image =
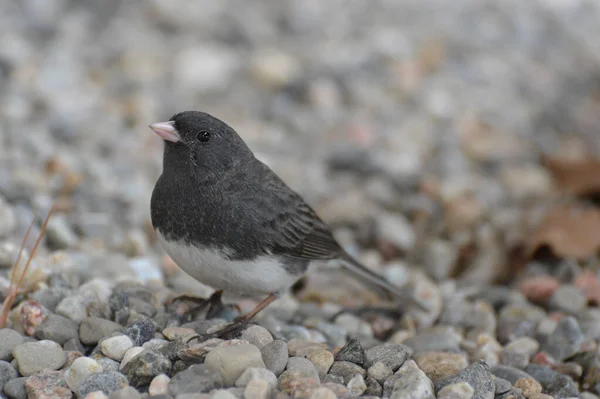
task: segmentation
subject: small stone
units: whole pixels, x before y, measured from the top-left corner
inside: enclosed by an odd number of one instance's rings
[[[95,345],[103,338],[111,335],[112,333],[123,330],[123,328],[120,324],[104,319],[93,316],[83,320],[79,327],[79,337],[82,343],[86,345]]]
[[[264,346],[273,342],[273,337],[269,331],[265,328],[261,326],[257,325],[253,325],[246,329],[242,334],[241,339],[245,340],[254,345],[260,349],[262,349]]]
[[[95,391],[87,394],[84,399],[110,399],[109,396],[108,396],[101,391]]]
[[[247,386],[250,382],[255,381],[262,381],[266,382],[271,390],[277,386],[277,377],[270,371],[266,369],[258,368],[249,368],[243,372],[243,374],[239,377],[235,383],[235,387],[243,388]]]
[[[52,249],[57,250],[66,249],[70,247],[74,247],[78,243],[79,239],[64,216],[62,215],[53,215],[53,217],[49,220],[46,231],[46,237],[48,246]]]
[[[534,364],[530,364],[524,369],[530,375],[526,377],[532,378],[540,383],[546,393],[555,397],[568,398],[578,396],[578,388],[574,381],[568,376],[559,373],[546,366]]]
[[[384,383],[384,395],[388,395],[395,399],[431,399],[435,398],[434,393],[434,387],[432,382],[418,366],[413,360],[407,360],[397,372]]]
[[[78,337],[72,339],[68,341],[63,345],[63,349],[66,351],[72,351],[84,354],[86,351],[81,342],[80,342]]]
[[[312,352],[318,350],[328,350],[328,346],[326,344],[307,341],[306,340],[294,338],[288,341],[287,345],[290,358],[296,356],[301,357],[305,357]]]
[[[224,346],[215,348],[206,356],[205,363],[211,370],[219,372],[223,378],[223,381],[226,386],[232,386],[235,382],[247,368],[253,367],[266,368],[260,351],[256,346],[248,344],[241,344],[241,345],[226,347]]]
[[[9,380],[17,378],[18,376],[17,370],[9,363],[5,361],[0,361],[0,394],[2,391],[4,386]]]
[[[357,396],[361,396],[367,389],[367,386],[365,380],[363,376],[359,374],[355,376],[348,382],[347,387],[353,395]]]
[[[522,337],[516,339],[507,345],[500,353],[500,360],[502,364],[511,366],[522,369],[529,364],[530,358],[539,350],[540,344],[535,340],[528,337]]]
[[[368,365],[371,365],[377,362],[382,362],[395,371],[400,368],[403,363],[412,355],[412,350],[407,346],[400,344],[393,344],[385,343],[387,344],[378,345],[371,348],[366,351],[366,360]]]
[[[7,382],[6,383],[3,388],[3,391],[9,399],[27,399],[27,394],[25,384],[26,377],[21,377],[19,378],[14,378]]]
[[[550,336],[544,346],[544,350],[553,357],[558,360],[563,360],[577,353],[579,350],[585,338],[585,336],[581,330],[577,321],[574,317],[569,316],[561,319],[553,333]]]
[[[474,389],[469,383],[465,382],[460,382],[458,383],[450,384],[441,389],[438,393],[438,399],[469,399],[473,398],[474,393]]]
[[[338,397],[333,391],[325,387],[321,387],[314,389],[311,394],[310,399],[337,399]]]
[[[28,399],[43,399],[48,398],[65,399],[69,399],[73,396],[71,391],[62,377],[61,372],[49,370],[45,370],[28,377],[25,381],[25,387]]]
[[[308,378],[299,373],[286,370],[278,377],[278,386],[280,390],[294,397],[308,397],[315,388],[319,386],[319,382],[311,378]]]
[[[80,357],[75,359],[69,368],[64,372],[64,378],[69,388],[74,392],[79,392],[81,385],[86,378],[92,374],[99,373],[103,371],[102,367],[93,359],[86,357]]]
[[[538,382],[533,379],[529,378],[521,378],[513,385],[517,388],[521,389],[523,395],[527,398],[531,397],[532,395],[542,393],[542,386]]]
[[[493,367],[489,370],[497,377],[508,381],[509,383],[514,384],[518,379],[523,378],[528,378],[532,376],[523,371],[519,369],[509,366],[498,365]]]
[[[68,295],[59,302],[55,309],[56,314],[60,315],[69,319],[76,323],[82,323],[88,316],[88,312],[86,304],[83,298],[78,295]]]
[[[291,372],[295,372],[306,378],[308,378],[321,382],[316,368],[308,359],[301,357],[290,357],[287,366],[287,370]]]
[[[147,385],[151,382],[154,377],[161,374],[166,374],[170,372],[172,364],[165,356],[153,350],[144,350],[132,359],[123,367],[122,371],[126,376],[132,386],[139,387]]]
[[[159,350],[168,343],[168,341],[161,339],[156,339],[156,338],[148,341],[144,343],[144,344],[140,346],[145,349],[154,350],[158,351]]]
[[[152,319],[145,317],[139,320],[138,320],[126,329],[124,333],[131,338],[134,346],[140,346],[154,338],[154,334],[156,330],[156,326]],[[136,297],[129,297],[130,305],[131,307],[131,301]]]
[[[327,374],[330,368],[334,361],[334,357],[332,353],[328,351],[324,350],[318,350],[310,353],[307,358],[315,367],[317,371],[320,378]]]
[[[343,378],[343,384],[346,385],[354,376],[358,375],[365,376],[366,372],[363,368],[353,363],[343,361],[341,362],[335,361],[329,370],[329,374],[336,376],[339,376]]]
[[[394,373],[388,366],[382,362],[377,362],[367,369],[367,375],[373,378],[379,383],[382,384]]]
[[[500,312],[498,320],[498,340],[502,343],[509,342],[519,337],[528,336],[533,336],[538,323],[546,317],[546,312],[536,306],[523,304],[509,304],[503,308]]]
[[[485,362],[477,361],[468,366],[468,367],[457,374],[435,383],[438,394],[446,386],[462,382],[465,382],[471,385],[474,390],[473,399],[494,399],[495,387],[493,376],[489,371],[489,367]]]
[[[344,313],[335,318],[335,324],[344,328],[349,334],[372,337],[373,333],[371,325],[367,322],[352,314],[348,313]]]
[[[22,343],[24,339],[23,336],[16,331],[8,328],[3,328],[5,329],[0,329],[0,360],[9,361],[13,360],[12,351],[14,347]]]
[[[142,399],[142,395],[134,388],[129,386],[122,388],[110,394],[110,399]]]
[[[284,341],[276,340],[271,343],[264,346],[261,350],[263,360],[267,369],[273,372],[277,377],[281,374],[285,368],[287,364],[289,355],[288,354],[288,347]]]
[[[267,381],[263,380],[250,380],[244,389],[243,397],[245,398],[268,399],[272,391],[272,388]]]
[[[193,329],[189,328],[179,327],[168,327],[163,330],[162,333],[167,339],[171,341],[180,340],[185,340],[190,337],[196,335],[196,333]]]
[[[174,397],[178,395],[186,394],[210,392],[211,390],[223,387],[223,381],[221,376],[218,372],[211,370],[206,364],[197,364],[191,366],[187,369],[175,375],[170,381],[168,387],[168,394]]]
[[[403,214],[384,212],[379,215],[376,222],[377,228],[377,236],[384,240],[389,242],[399,249],[402,250],[408,250],[413,247],[416,239],[415,233],[411,224]]]
[[[369,396],[378,398],[382,396],[383,394],[383,388],[381,384],[380,384],[374,379],[368,376],[364,378],[367,388],[363,393],[362,397],[366,396],[369,397]]]
[[[120,372],[124,368],[126,364],[139,354],[144,351],[144,348],[140,347],[133,347],[126,351],[121,361],[119,368]]]
[[[535,394],[528,398],[529,399],[554,399],[553,396],[544,394]],[[582,398],[581,395],[580,398]]]
[[[436,352],[426,352],[418,354],[413,358],[421,370],[423,370],[426,375],[435,382],[436,381],[449,377],[458,373],[469,365],[467,357],[463,354],[458,353]]]
[[[101,391],[105,394],[108,395],[125,387],[128,386],[128,382],[124,375],[118,372],[101,372],[103,373],[90,374],[81,384],[78,394],[83,397],[92,392]]]
[[[39,340],[50,340],[58,343],[62,345],[71,339],[78,337],[78,325],[74,322],[64,317],[54,314],[50,314],[38,328],[35,335]]]
[[[97,353],[89,357],[96,361],[97,361],[100,366],[102,367],[103,371],[103,372],[114,371],[119,371],[119,362],[101,355],[100,353]]]
[[[119,335],[103,340],[100,345],[102,353],[106,356],[112,359],[117,361],[121,361],[127,351],[133,347],[133,343],[131,339],[127,336],[123,335]]]
[[[162,395],[168,395],[168,386],[170,379],[166,374],[160,374],[154,378],[151,382],[149,387],[148,392],[151,396]]]
[[[338,352],[335,357],[335,361],[346,361],[354,363],[360,366],[365,366],[366,358],[366,353],[364,349],[361,345],[359,340],[355,338],[351,338]]]
[[[584,309],[587,303],[587,299],[583,292],[573,285],[566,284],[560,286],[552,295],[549,302],[549,307],[554,310],[571,314],[574,314]]]
[[[415,354],[423,352],[456,352],[460,350],[460,344],[463,338],[454,328],[448,327],[434,327],[426,330],[420,331],[418,335],[409,338],[404,341],[404,344],[412,349]]]
[[[45,340],[35,342],[28,342],[15,346],[13,350],[13,355],[17,362],[21,376],[29,376],[45,369],[54,370],[60,369],[66,363],[66,356],[61,346],[53,341]]]

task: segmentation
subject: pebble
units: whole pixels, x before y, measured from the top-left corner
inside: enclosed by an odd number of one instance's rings
[[[325,387],[320,387],[313,390],[310,396],[310,399],[337,399],[338,397],[333,391]]]
[[[236,387],[243,388],[247,386],[250,382],[257,381],[265,382],[271,390],[277,386],[277,378],[274,373],[266,369],[260,368],[249,368],[244,371],[240,377],[236,380],[235,385]]]
[[[101,355],[102,354],[96,354],[91,356],[89,356],[98,362],[102,368],[104,372],[113,371],[119,371],[119,366],[120,366],[119,362]]]
[[[124,333],[132,339],[134,346],[141,346],[147,342],[154,338],[156,327],[155,323],[149,318],[144,317],[136,321],[127,328]],[[130,301],[132,299],[130,296]]]
[[[294,397],[308,397],[313,390],[319,386],[319,382],[311,378],[304,377],[301,373],[285,370],[278,378],[278,388],[282,391]]]
[[[12,350],[13,352],[14,347],[22,343],[24,339],[23,336],[16,331],[8,328],[0,329],[0,360],[9,361],[13,360]]]
[[[265,380],[250,380],[244,389],[243,397],[246,398],[267,399],[270,397],[273,387],[269,385],[269,383]]]
[[[460,382],[452,384],[446,386],[439,391],[437,395],[438,399],[469,399],[473,398],[474,394],[474,389],[469,383],[465,382]],[[488,395],[484,397],[488,397],[493,398],[493,395],[491,396]]]
[[[374,378],[378,383],[382,384],[394,373],[388,366],[382,362],[377,362],[367,369],[367,376]]]
[[[18,378],[14,378],[4,384],[3,391],[9,399],[27,399],[27,392],[25,387],[25,383],[26,377],[22,377]]]
[[[60,345],[52,341],[46,340],[35,342],[28,342],[15,346],[13,350],[13,356],[17,362],[19,371],[22,376],[30,376],[44,369],[57,370],[61,368],[66,363],[66,355]]]
[[[365,366],[366,358],[366,353],[359,340],[355,338],[351,338],[338,352],[335,357],[335,361],[346,361],[351,362],[357,364],[361,366]]]
[[[78,244],[79,240],[77,236],[66,219],[63,215],[53,215],[47,226],[46,235],[47,244],[51,249],[58,250],[66,249],[70,247],[74,247]]]
[[[514,386],[522,391],[523,395],[527,398],[529,398],[535,394],[539,394],[542,393],[542,386],[538,382],[531,378],[521,378],[515,382]]]
[[[69,319],[76,323],[81,324],[88,316],[88,312],[86,304],[83,298],[78,295],[70,295],[63,298],[57,305],[55,309],[56,314],[60,315]]]
[[[307,358],[315,367],[320,378],[327,374],[332,365],[334,361],[334,357],[332,353],[328,351],[324,350],[318,350],[310,353]]]
[[[124,335],[120,335],[105,339],[100,343],[101,350],[104,355],[116,361],[120,362],[123,358],[126,352],[133,347],[133,342],[128,336]]]
[[[86,345],[95,345],[103,338],[111,335],[112,333],[123,330],[123,327],[119,324],[99,317],[91,316],[82,321],[79,327],[79,337],[82,343]]]
[[[344,386],[355,376],[358,375],[365,376],[366,372],[363,368],[353,363],[342,361],[335,361],[329,370],[329,374],[336,376],[342,377]]]
[[[378,345],[371,348],[366,351],[366,361],[369,366],[377,362],[382,362],[392,369],[392,371],[396,371],[413,353],[410,347],[400,344],[393,344],[385,343],[387,344]]]
[[[166,374],[160,374],[154,378],[151,382],[149,386],[148,392],[151,396],[164,395],[168,395],[168,386],[170,379]]]
[[[171,378],[168,387],[168,394],[174,397],[183,394],[200,393],[209,392],[214,389],[218,389],[223,387],[223,380],[219,372],[214,371],[204,364],[196,364],[177,374]]]
[[[377,227],[377,236],[389,242],[399,249],[405,251],[413,247],[416,240],[416,235],[410,222],[405,216],[399,213],[393,213],[381,212],[377,217],[376,225]]]
[[[348,334],[371,337],[373,335],[373,331],[371,325],[365,321],[354,315],[349,313],[344,313],[335,318],[335,324],[345,329]]]
[[[498,339],[501,343],[509,342],[517,338],[525,336],[533,336],[538,323],[546,317],[546,313],[540,308],[530,305],[507,305],[501,310],[498,319],[498,329],[497,333]]]
[[[25,381],[25,387],[28,399],[43,399],[47,398],[60,399],[68,399],[72,398],[72,391],[69,389],[60,372],[51,370],[44,370],[28,377]]]
[[[273,337],[269,331],[265,328],[257,325],[253,325],[242,332],[241,339],[245,340],[254,345],[260,349],[274,341],[273,340]]]
[[[286,371],[294,372],[306,378],[309,378],[314,380],[320,382],[319,375],[315,366],[308,359],[301,357],[289,357]]]
[[[197,334],[194,330],[190,328],[178,327],[170,327],[163,329],[162,333],[167,339],[171,341],[180,340],[186,340],[190,337]]]
[[[575,314],[584,309],[587,303],[587,298],[581,290],[573,285],[565,284],[559,287],[554,292],[549,301],[549,305],[550,309],[571,314]]]
[[[122,388],[110,394],[110,399],[142,399],[142,395],[134,388],[129,386]]]
[[[485,362],[477,361],[468,366],[468,367],[457,374],[442,380],[435,383],[437,394],[446,386],[458,383],[465,382],[471,385],[474,390],[473,399],[493,399],[495,391],[494,377],[490,372],[489,367]]]
[[[498,397],[503,395],[507,393],[512,389],[513,385],[508,381],[502,378],[496,376],[495,381],[495,396]]]
[[[93,359],[86,357],[80,357],[75,359],[69,368],[65,371],[64,378],[69,388],[75,392],[79,392],[81,385],[86,378],[92,374],[99,373],[103,371],[102,367]]]
[[[0,361],[0,393],[1,393],[4,387],[4,386],[9,380],[17,378],[18,376],[17,370],[8,362],[4,361]]]
[[[322,343],[312,342],[302,339],[297,339],[295,338],[288,341],[287,344],[289,356],[294,356],[305,357],[312,352],[318,350],[328,350],[328,346]]]
[[[352,395],[357,396],[361,396],[367,389],[367,385],[363,376],[359,374],[355,376],[348,382],[347,387],[350,391]]]
[[[81,384],[78,393],[81,397],[85,397],[89,393],[97,391],[101,391],[105,394],[108,395],[129,385],[127,379],[122,373],[112,371],[110,372],[102,372],[89,375]]]
[[[539,350],[540,346],[538,342],[532,338],[526,337],[522,337],[516,339],[508,344],[505,348],[503,348],[500,354],[500,360],[502,364],[523,369],[529,364],[530,358]]]
[[[530,376],[541,384],[545,393],[557,397],[569,398],[578,396],[578,389],[576,384],[570,377],[558,373],[547,366],[534,364],[530,364],[524,369]]]
[[[289,356],[288,353],[288,347],[284,341],[276,340],[271,343],[264,346],[261,350],[262,357],[264,362],[267,369],[271,371],[278,377],[284,370],[287,364]]]
[[[577,321],[574,317],[569,316],[561,319],[553,333],[549,336],[547,342],[542,348],[551,356],[558,360],[563,360],[573,355],[578,352],[585,338],[585,336],[581,330]]]
[[[523,378],[530,378],[530,375],[524,371],[510,366],[498,365],[491,368],[490,370],[492,374],[499,378],[506,380],[512,384],[514,384],[518,379]]]
[[[225,346],[217,347],[208,353],[205,360],[205,364],[212,370],[220,373],[226,386],[232,386],[235,382],[247,368],[253,367],[266,368],[260,351],[256,346],[249,344],[242,344],[234,346]]]
[[[413,360],[407,360],[397,372],[384,383],[384,394],[393,398],[402,399],[431,399],[435,398],[434,391],[434,387],[433,383],[417,365]]]
[[[455,352],[459,351],[462,340],[462,336],[453,327],[439,326],[419,331],[418,335],[409,338],[404,341],[404,345],[410,347],[416,355],[417,354],[423,352],[437,351],[444,352]]]
[[[101,391],[95,391],[87,394],[84,399],[110,399],[110,397],[105,394]]]
[[[139,387],[147,385],[151,382],[153,378],[161,374],[166,374],[170,372],[172,364],[166,357],[154,350],[144,350],[133,358],[123,367],[122,371],[126,376],[132,386]]]
[[[438,352],[426,352],[415,355],[414,359],[419,367],[428,377],[434,381],[437,381],[451,376],[458,373],[467,367],[469,363],[466,355],[458,353]]]
[[[145,350],[144,348],[140,347],[132,347],[126,351],[120,363],[119,368],[120,371],[124,368],[126,364],[130,361],[136,356]]]

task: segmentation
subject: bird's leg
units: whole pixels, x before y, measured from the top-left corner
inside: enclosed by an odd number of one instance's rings
[[[224,290],[217,290],[208,298],[201,298],[188,295],[182,295],[175,298],[172,302],[185,301],[193,302],[199,304],[195,307],[186,309],[182,315],[185,320],[192,320],[205,309],[207,309],[206,316],[207,319],[212,318],[216,314],[222,310],[224,306],[221,299]]]
[[[213,338],[231,339],[239,335],[240,332],[244,330],[248,323],[260,312],[277,299],[277,295],[271,293],[264,299],[255,306],[256,307],[246,314],[238,318],[232,323],[220,330],[206,336],[206,339]],[[196,335],[189,338],[187,342],[201,337]]]

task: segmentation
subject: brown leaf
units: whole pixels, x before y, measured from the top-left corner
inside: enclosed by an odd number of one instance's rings
[[[600,195],[600,160],[594,159],[587,159],[577,160],[555,157],[547,157],[542,161],[553,177],[557,186],[561,191],[581,197]]]
[[[527,241],[527,252],[529,256],[533,255],[536,251],[545,246],[549,248],[556,257],[570,257],[578,259],[586,259],[598,253],[600,249],[600,209],[571,204],[569,205],[559,205],[549,211],[541,223]]]

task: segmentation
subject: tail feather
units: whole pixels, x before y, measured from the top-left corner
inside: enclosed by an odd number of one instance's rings
[[[422,310],[426,310],[425,306],[416,297],[411,295],[407,290],[401,288],[393,285],[386,280],[380,275],[370,270],[351,257],[352,256],[346,254],[342,259],[342,265],[349,271],[355,275],[360,281],[383,289],[405,307],[412,305]]]

